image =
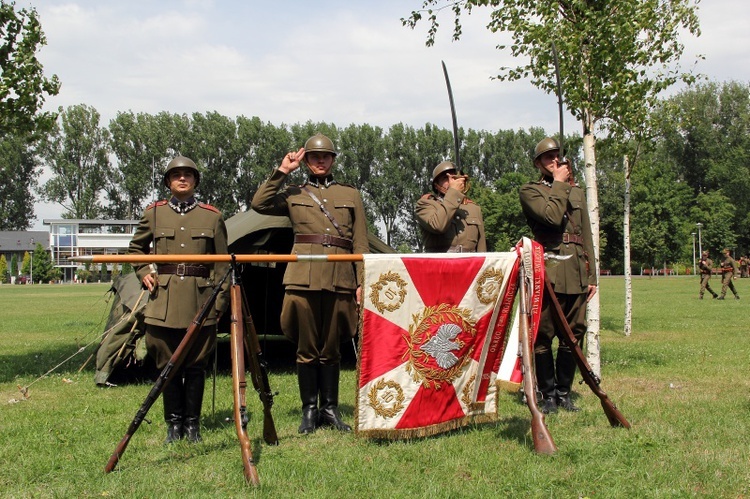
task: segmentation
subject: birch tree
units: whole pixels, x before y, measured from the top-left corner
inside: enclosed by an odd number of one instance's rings
[[[520,61],[518,66],[501,68],[496,78],[501,81],[528,79],[535,86],[549,93],[555,92],[555,83],[551,45],[553,39],[559,53],[563,100],[582,127],[584,167],[587,200],[592,225],[597,273],[600,248],[599,231],[599,210],[596,171],[596,139],[598,130],[633,130],[638,128],[637,120],[642,114],[642,106],[654,103],[662,91],[679,81],[692,82],[695,75],[681,71],[679,64],[684,48],[679,36],[684,32],[695,35],[700,35],[696,0],[562,0],[546,2],[531,0],[424,0],[422,10],[414,11],[401,22],[412,29],[426,16],[429,24],[427,45],[433,45],[439,26],[438,18],[442,10],[447,9],[453,13],[453,39],[458,40],[462,33],[461,15],[482,8],[491,9],[488,29],[494,33],[508,33],[513,41],[510,45],[498,44],[498,50],[507,50]],[[588,307],[588,360],[595,372],[600,373],[599,348],[599,295],[595,294]]]

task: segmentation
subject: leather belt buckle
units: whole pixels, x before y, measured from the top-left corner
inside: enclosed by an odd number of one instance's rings
[[[565,244],[569,244],[570,242],[570,234],[566,232],[567,233],[563,233],[562,238],[562,242]]]
[[[326,246],[330,247],[332,244],[332,240],[330,234],[323,234],[322,236],[322,240],[321,244],[324,246]]]
[[[175,274],[183,278],[186,274],[186,264],[184,263],[180,263],[176,265]]]

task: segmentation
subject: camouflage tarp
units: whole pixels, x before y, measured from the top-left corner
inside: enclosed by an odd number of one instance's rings
[[[145,332],[143,320],[145,306],[148,300],[148,294],[144,292],[142,286],[134,272],[116,277],[110,290],[114,295],[114,299],[102,339],[96,353],[96,368],[95,381],[97,385],[106,385],[113,372],[119,367],[123,367],[135,363],[142,363],[146,356],[145,344],[142,339]]]

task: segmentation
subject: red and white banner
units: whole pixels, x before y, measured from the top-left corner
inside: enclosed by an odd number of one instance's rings
[[[407,438],[431,435],[475,422],[492,421],[497,418],[498,372],[502,364],[508,365],[506,381],[519,382],[518,339],[509,342],[520,257],[533,249],[527,238],[515,251],[505,253],[392,255],[365,255],[365,270],[358,378],[358,391],[355,430],[361,436],[377,438]]]

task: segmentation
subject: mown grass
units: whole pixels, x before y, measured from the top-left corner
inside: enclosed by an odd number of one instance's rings
[[[622,278],[602,278],[602,386],[632,424],[632,430],[611,428],[596,397],[583,385],[576,385],[574,394],[583,411],[549,416],[546,421],[559,450],[554,456],[535,455],[529,432],[529,412],[514,393],[501,397],[498,423],[473,426],[444,435],[404,442],[376,442],[324,429],[306,437],[297,434],[300,412],[291,351],[285,344],[268,342],[267,353],[272,359],[271,385],[279,392],[273,410],[281,443],[273,448],[261,442],[260,402],[252,392],[247,395],[252,415],[249,428],[262,485],[255,490],[244,483],[238,441],[229,418],[232,410],[231,378],[224,369],[217,379],[215,413],[211,409],[211,386],[207,386],[202,444],[164,446],[161,401],[157,402],[132,440],[115,473],[103,474],[103,467],[150,389],[150,383],[130,383],[107,389],[94,386],[92,364],[77,372],[94,347],[87,348],[43,380],[39,376],[99,336],[109,305],[104,299],[107,285],[0,286],[0,493],[5,497],[316,497],[745,497],[750,495],[750,330],[747,319],[750,308],[750,278],[735,281],[743,300],[697,300],[698,280],[686,277],[634,278],[633,334],[627,338],[622,335],[624,285]],[[342,412],[352,423],[356,372],[350,361],[342,373]],[[29,400],[22,400],[16,385],[29,386]]]

